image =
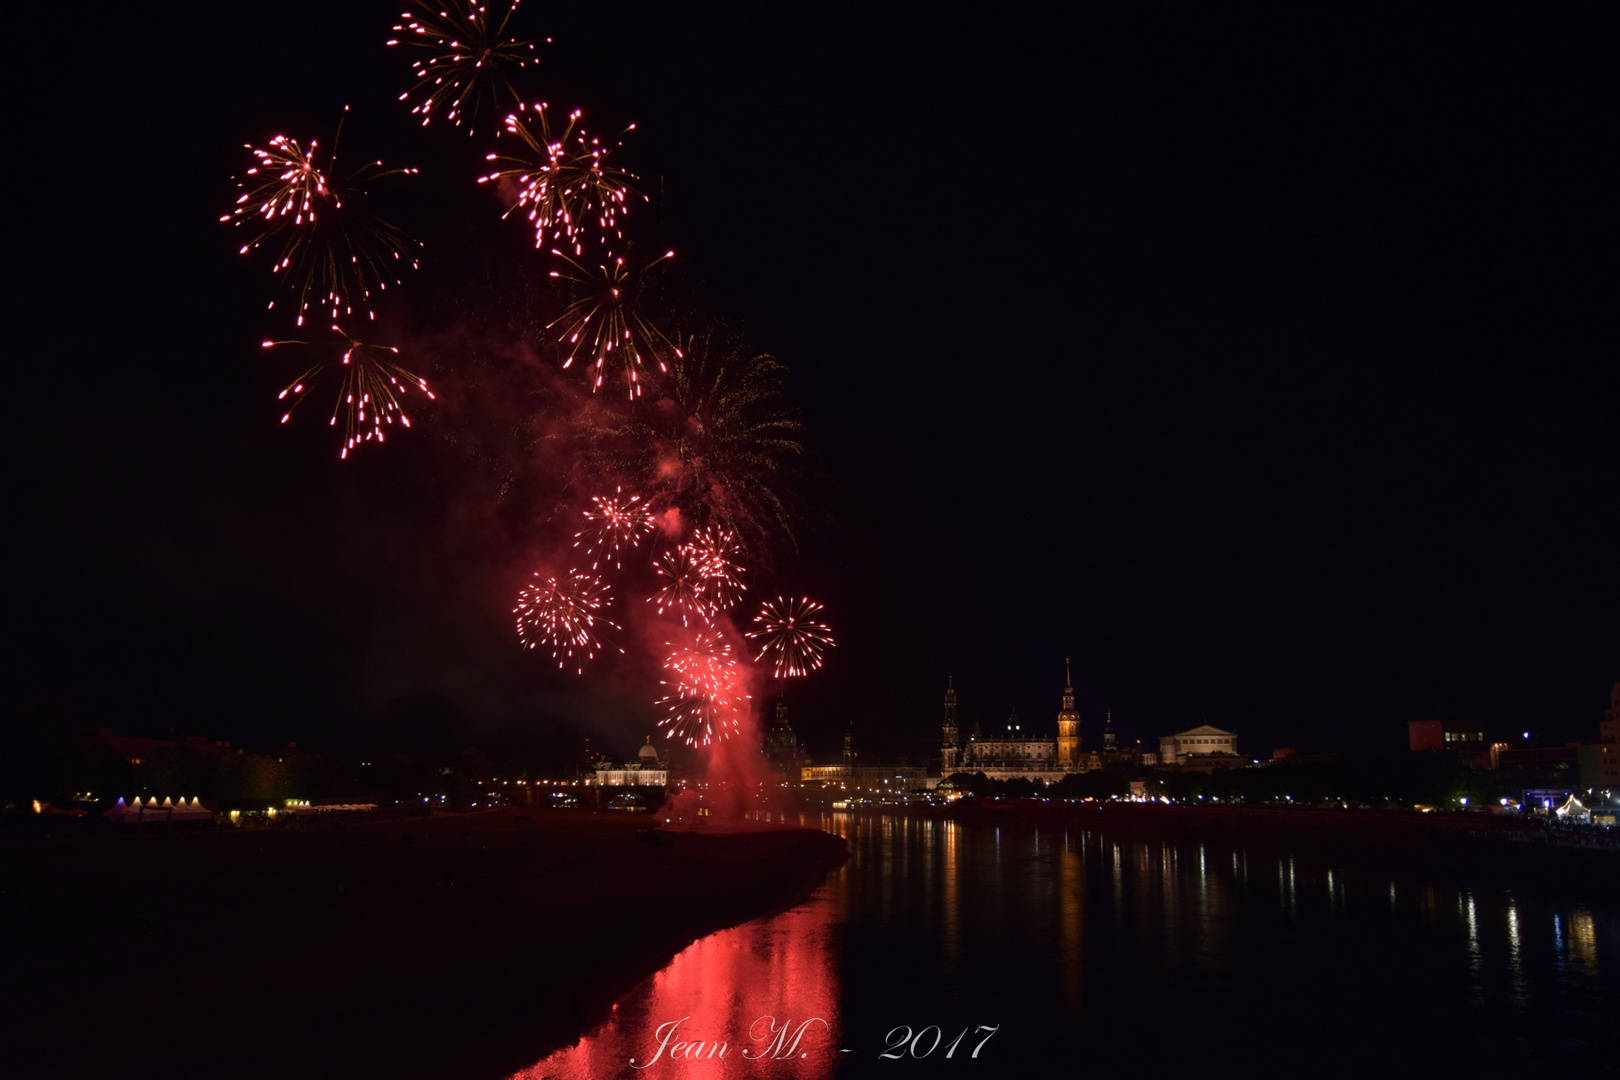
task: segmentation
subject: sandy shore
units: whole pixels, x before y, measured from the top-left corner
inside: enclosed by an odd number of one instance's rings
[[[528,1065],[577,1036],[625,991],[698,936],[793,904],[847,855],[842,840],[814,830],[643,836],[649,816],[543,811],[523,825],[509,812],[298,832],[213,832],[35,837],[0,844],[0,945],[6,957],[5,1054],[22,1075],[76,1075],[95,1068],[120,1077],[499,1077]]]

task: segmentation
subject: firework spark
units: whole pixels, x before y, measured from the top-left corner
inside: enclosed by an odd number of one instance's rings
[[[247,145],[255,161],[238,180],[241,193],[233,209],[219,221],[252,230],[252,235],[239,249],[245,255],[265,245],[277,248],[272,272],[282,275],[297,295],[297,324],[301,326],[311,303],[330,308],[331,318],[353,314],[357,306],[374,318],[368,304],[373,290],[385,290],[390,280],[397,284],[404,264],[416,269],[415,244],[402,230],[363,208],[367,184],[388,176],[416,174],[416,168],[384,168],[380,161],[371,161],[348,175],[337,173],[336,142],[323,165],[316,140],[307,146],[278,134],[263,149]]]
[[[719,633],[700,633],[690,644],[671,646],[663,666],[669,677],[662,681],[666,693],[656,704],[664,713],[658,724],[665,728],[667,738],[679,738],[691,746],[708,746],[740,731],[738,715],[750,701],[730,645],[723,641]]]
[[[684,626],[694,619],[707,626],[715,612],[706,591],[707,580],[701,565],[693,561],[689,545],[680,545],[660,553],[654,560],[654,570],[660,581],[658,589],[648,600],[655,605],[659,614],[678,614]]]
[[[562,246],[572,246],[574,257],[583,257],[587,229],[594,223],[601,243],[624,237],[620,228],[635,177],[606,163],[610,149],[577,125],[582,112],[573,112],[561,134],[553,135],[544,104],[533,106],[534,119],[525,124],[522,107],[506,118],[506,128],[529,148],[530,157],[490,154],[486,158],[497,166],[495,171],[477,178],[480,184],[505,178],[518,186],[517,200],[502,217],[524,210],[535,232],[536,247],[544,247],[549,233]]]
[[[558,340],[567,346],[568,355],[562,366],[565,370],[582,357],[587,368],[594,368],[592,391],[602,388],[608,361],[623,362],[628,399],[633,400],[642,394],[641,372],[646,363],[656,363],[661,371],[668,371],[666,357],[681,358],[683,351],[641,315],[639,302],[646,274],[674,254],[673,250],[645,265],[628,264],[624,258],[608,257],[593,270],[554,248],[551,253],[561,259],[566,268],[552,271],[550,276],[572,282],[577,292],[560,316],[549,324],[547,329],[563,328]]]
[[[780,597],[764,604],[754,621],[758,629],[747,632],[747,637],[759,645],[758,661],[770,657],[777,678],[802,676],[821,667],[824,653],[835,645],[830,628],[816,618],[824,606],[805,597],[797,600]]]
[[[622,568],[621,552],[636,548],[645,536],[656,530],[655,520],[639,495],[624,496],[620,487],[613,496],[592,496],[592,508],[584,510],[585,525],[575,537],[575,547],[584,547],[593,557],[592,570],[596,569],[601,562],[612,560],[616,568]]]
[[[404,101],[417,97],[411,113],[421,116],[425,127],[440,110],[451,124],[459,127],[465,118],[471,135],[476,115],[486,106],[498,113],[503,93],[515,101],[518,97],[508,73],[536,62],[534,42],[506,38],[506,29],[519,3],[515,0],[492,30],[487,4],[481,0],[412,0],[393,31],[402,36],[388,40],[388,46],[409,45],[427,52],[412,63],[417,82],[398,99]]]
[[[795,498],[793,481],[804,473],[804,428],[786,407],[784,387],[787,368],[771,356],[753,353],[735,332],[716,326],[674,339],[682,351],[669,359],[667,375],[658,377],[658,408],[627,411],[620,425],[596,423],[580,430],[587,465],[600,475],[633,479],[637,488],[660,509],[675,508],[690,522],[725,527],[755,559],[767,554],[773,541],[786,534],[790,541],[802,506]]]
[[[287,423],[311,385],[331,369],[341,373],[337,397],[329,424],[336,427],[340,413],[344,418],[344,440],[340,460],[365,441],[385,442],[385,426],[397,421],[407,429],[412,423],[398,400],[414,388],[431,400],[435,398],[424,379],[397,364],[392,358],[401,351],[396,347],[365,344],[334,324],[332,339],[326,342],[290,341],[264,341],[261,346],[267,349],[290,345],[311,347],[325,353],[278,394],[278,400],[290,402],[280,422]]]
[[[578,673],[582,673],[584,663],[592,659],[604,647],[600,635],[604,628],[621,629],[600,613],[608,601],[609,586],[600,579],[583,571],[571,570],[560,577],[550,577],[537,572],[534,579],[521,590],[514,612],[519,639],[526,649],[546,648],[558,662],[559,670],[573,663]]]
[[[709,527],[699,531],[685,547],[690,561],[698,569],[702,579],[701,591],[710,610],[715,612],[735,606],[747,588],[741,579],[742,567],[737,558],[739,547],[735,532],[721,527]]]

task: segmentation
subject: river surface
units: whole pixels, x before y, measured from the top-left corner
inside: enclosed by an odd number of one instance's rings
[[[513,1080],[606,1080],[612,1078],[1032,1077],[1097,1075],[1534,1077],[1620,1075],[1620,898],[1613,888],[1472,888],[1464,881],[1429,880],[1421,866],[1388,872],[1244,845],[1115,838],[1096,832],[837,814],[801,819],[847,838],[853,858],[799,907],[699,939],[623,999],[600,1028],[520,1073]]]

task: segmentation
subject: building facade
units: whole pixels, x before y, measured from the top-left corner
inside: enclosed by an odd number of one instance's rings
[[[633,761],[619,766],[606,759],[597,762],[593,779],[587,782],[602,786],[626,786],[665,787],[668,780],[668,762],[660,758],[649,736]]]
[[[1237,754],[1235,733],[1206,724],[1159,738],[1160,747],[1155,764],[1161,767],[1176,767],[1200,770],[1248,766],[1251,762]]]
[[[1611,688],[1610,705],[1601,722],[1599,740],[1596,744],[1584,744],[1579,751],[1579,764],[1580,784],[1587,789],[1615,791],[1620,789],[1620,681]]]
[[[1098,767],[1097,755],[1083,756],[1069,662],[1066,658],[1066,680],[1057,717],[1057,735],[1053,737],[1038,735],[1026,729],[1015,713],[1008,719],[1004,731],[987,735],[978,724],[965,743],[961,742],[956,693],[950,679],[946,690],[941,760],[943,777],[957,772],[982,773],[989,779],[1024,778],[1054,783],[1071,773]]]
[[[1070,659],[1065,657],[1065,684],[1061,707],[1057,719],[1056,762],[1059,767],[1070,769],[1078,768],[1080,762],[1081,744],[1079,732],[1079,714],[1075,708]]]
[[[1487,752],[1489,747],[1481,725],[1473,721],[1438,720],[1409,721],[1409,746],[1412,751],[1449,751],[1472,755]]]

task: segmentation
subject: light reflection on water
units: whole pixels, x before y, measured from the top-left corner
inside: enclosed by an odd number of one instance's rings
[[[1466,1043],[1435,1043],[1435,1067],[1500,1069],[1596,1061],[1596,1041],[1620,1005],[1615,909],[1428,881],[1421,869],[1395,874],[1227,845],[1139,839],[1087,832],[840,814],[804,820],[847,838],[853,856],[807,903],[699,940],[626,998],[605,1025],[513,1079],[597,1080],[610,1077],[860,1077],[923,1069],[923,1063],[878,1059],[893,1028],[938,1026],[945,1041],[979,1024],[1002,1026],[972,1069],[976,1077],[1024,1076],[1032,1066],[1075,1060],[1067,1040],[1085,1040],[1090,1070],[1141,1065],[1142,1043],[1114,1036],[1174,1015],[1176,1024],[1155,1029],[1152,1058],[1159,1069],[1206,1064],[1209,1046],[1253,1042],[1271,1050],[1407,1071],[1429,1060],[1410,1052],[1397,1064],[1373,1033],[1408,1025],[1416,999],[1434,1030],[1469,1030]],[[761,1016],[796,1024],[816,1018],[793,1058],[761,1060],[749,1033]],[[676,1039],[727,1042],[725,1058],[663,1060],[637,1071],[657,1050],[659,1024],[684,1019]]]
[[[604,1080],[619,1077],[691,1077],[724,1080],[745,1075],[818,1079],[835,1071],[840,1030],[834,911],[830,884],[795,909],[703,937],[678,954],[668,965],[619,1002],[610,1018],[579,1042],[514,1075],[514,1080]],[[774,1031],[802,1032],[798,1040],[773,1038]],[[666,1042],[656,1029],[679,1020]]]

